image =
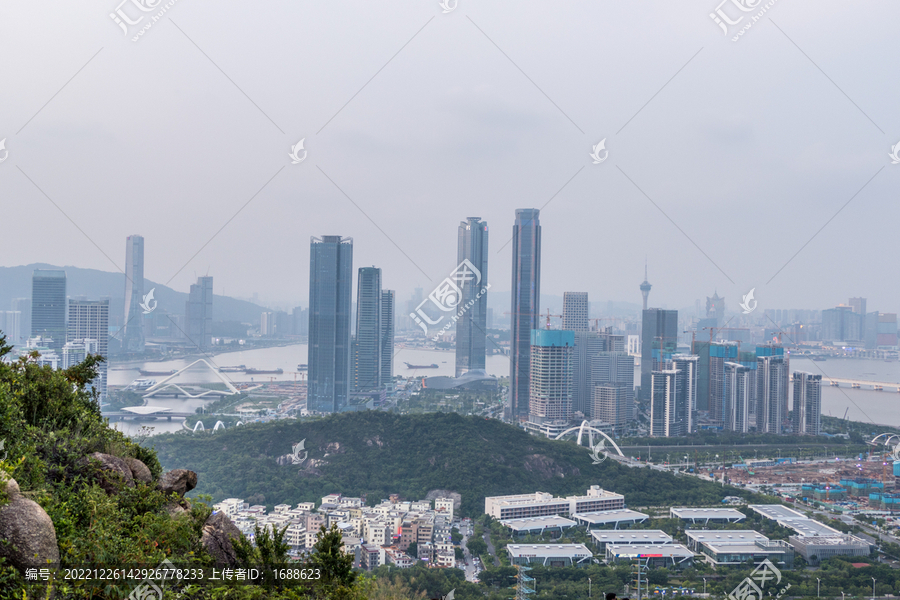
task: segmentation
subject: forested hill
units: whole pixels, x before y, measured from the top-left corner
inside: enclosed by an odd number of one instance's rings
[[[335,415],[316,421],[287,421],[239,426],[226,431],[168,434],[150,438],[164,467],[187,466],[198,473],[199,484],[193,492],[211,494],[215,502],[231,496],[266,505],[315,501],[330,493],[367,497],[369,505],[396,492],[406,499],[422,499],[430,490],[451,490],[462,495],[462,513],[473,516],[483,512],[485,496],[542,491],[560,495],[584,494],[591,484],[624,494],[627,506],[691,505],[715,503],[736,491],[691,477],[622,466],[611,459],[594,466],[590,451],[570,441],[554,441],[529,435],[516,427],[495,420],[440,413],[407,416],[370,411]],[[307,459],[300,465],[288,464],[293,445],[305,440],[305,447],[298,457]]]

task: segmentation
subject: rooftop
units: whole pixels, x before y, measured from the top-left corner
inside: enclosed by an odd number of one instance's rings
[[[681,544],[609,544],[607,547],[607,553],[619,557],[692,557],[693,553],[688,548]]]
[[[629,509],[621,509],[619,510],[595,511],[596,512],[579,513],[573,516],[581,522],[592,523],[605,523],[625,521],[631,521],[647,519],[649,515]]]
[[[673,538],[662,530],[645,530],[637,529],[635,530],[592,530],[591,535],[597,542],[606,543],[639,543],[643,541],[647,543],[656,542],[671,542]]]
[[[735,509],[729,508],[699,508],[673,507],[670,512],[679,518],[688,519],[724,519],[722,518],[742,520],[747,516]]]
[[[512,557],[579,557],[592,556],[592,552],[583,544],[508,544],[507,549]]]

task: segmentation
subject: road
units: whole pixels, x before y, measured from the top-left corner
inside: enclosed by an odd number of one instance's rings
[[[460,525],[460,532],[463,536],[460,546],[463,551],[466,564],[464,571],[466,580],[473,583],[477,582],[477,578],[478,572],[475,565],[474,558],[469,551],[467,547],[467,541],[472,533],[471,524],[467,527],[464,525]]]
[[[493,558],[494,562],[494,566],[500,566],[500,559],[496,556],[495,549],[490,538],[490,534],[486,529],[484,535],[484,540],[487,545],[488,552]]]

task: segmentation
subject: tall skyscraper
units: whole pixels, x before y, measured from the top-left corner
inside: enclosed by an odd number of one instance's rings
[[[53,338],[47,345],[59,355],[66,341],[66,273],[62,270],[46,270],[36,269],[33,274],[32,289],[32,322],[31,337],[42,336],[45,340]]]
[[[624,352],[616,351],[601,351],[594,354],[591,360],[591,396],[593,412],[589,416],[594,419],[599,419],[612,425],[617,433],[623,432],[628,423],[634,419],[634,357]]]
[[[391,290],[382,290],[381,308],[382,312],[381,319],[381,380],[380,385],[388,389],[393,389],[393,367],[394,345],[395,317],[395,291]]]
[[[757,346],[757,400],[758,404],[757,413],[757,431],[761,433],[783,433],[788,414],[789,362],[781,345],[770,344],[763,346]]]
[[[708,367],[703,375],[709,379],[707,388],[709,396],[707,402],[710,420],[718,426],[725,426],[726,414],[726,363],[737,361],[739,349],[738,344],[734,342],[712,342],[711,344],[707,343],[704,348],[708,351]]]
[[[374,267],[363,267],[358,270],[356,333],[356,359],[354,391],[367,391],[376,389],[381,385],[382,315],[382,304],[381,269]]]
[[[687,411],[685,391],[683,385],[684,379],[679,377],[680,371],[672,368],[667,368],[660,370],[654,370],[651,374],[650,417],[650,435],[654,437],[673,437],[686,435],[687,430]],[[670,362],[665,366],[671,366]]]
[[[564,292],[563,303],[562,329],[577,332],[584,331],[588,331],[589,305],[588,296],[588,292]]]
[[[648,281],[647,272],[647,266],[645,262],[645,278],[640,287],[643,299],[643,309],[644,311],[648,310],[648,297],[651,290],[652,286]]]
[[[582,413],[587,417],[591,416],[593,407],[592,372],[592,361],[598,353],[607,350],[606,341],[598,332],[580,331],[574,331],[573,368],[573,411]]]
[[[570,331],[533,329],[531,337],[529,422],[545,427],[550,426],[565,427],[572,416],[572,387],[573,379],[572,356],[574,345],[574,333]]]
[[[506,417],[515,423],[526,418],[529,410],[531,331],[539,328],[541,249],[541,229],[538,209],[517,209],[512,238],[511,330],[510,351],[510,390]]]
[[[796,371],[792,374],[793,380],[793,408],[792,412],[793,430],[794,435],[811,435],[815,436],[821,434],[821,375]]]
[[[460,222],[458,230],[458,265],[467,259],[481,274],[481,282],[477,286],[467,282],[461,289],[462,294],[458,307],[465,307],[471,305],[456,321],[456,360],[455,373],[457,377],[469,370],[485,370],[487,314],[487,293],[476,299],[477,294],[488,284],[488,227],[486,222],[481,221],[479,217],[469,217],[466,221]]]
[[[186,302],[185,319],[185,332],[188,342],[202,351],[208,349],[212,344],[213,287],[213,277],[209,276],[198,277],[197,283],[190,286],[189,298]]]
[[[722,417],[723,430],[741,433],[748,433],[750,425],[750,407],[754,400],[751,396],[751,379],[756,373],[740,363],[726,362],[724,366],[724,384],[723,389],[724,395]]]
[[[643,311],[642,318],[641,375],[641,400],[650,399],[651,389],[651,375],[654,370],[662,370],[661,365],[668,361],[675,352],[677,347],[677,325],[678,315],[677,310],[667,310],[652,308]]]
[[[94,386],[100,394],[101,402],[106,399],[107,389],[109,318],[109,300],[90,301],[86,300],[68,300],[68,321],[66,342],[74,344],[84,344],[86,351],[90,346],[89,339],[96,342],[96,351],[107,360],[99,365],[98,381],[94,382]],[[70,351],[74,347],[70,345]]]
[[[322,412],[341,412],[347,405],[350,388],[351,360],[351,343],[350,338],[351,318],[352,259],[353,239],[339,236],[325,236],[310,239],[310,274],[308,388],[308,406],[310,410]]]
[[[680,387],[685,399],[685,433],[693,433],[697,431],[697,397],[699,374],[699,357],[690,355],[677,354],[672,357],[672,367],[679,372],[677,376],[680,382]]]
[[[123,349],[127,352],[144,352],[143,310],[141,306],[144,292],[144,238],[139,235],[127,236],[126,243],[125,298],[124,306],[125,310],[124,319]]]

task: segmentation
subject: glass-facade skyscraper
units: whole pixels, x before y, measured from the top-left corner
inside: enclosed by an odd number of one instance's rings
[[[41,336],[45,338],[52,338],[52,342],[48,343],[48,347],[60,354],[62,349],[66,342],[66,273],[62,270],[48,270],[36,269],[33,274],[32,289],[32,318],[31,337]]]
[[[98,365],[98,378],[93,383],[100,395],[100,401],[106,400],[107,388],[109,320],[109,300],[68,300],[68,319],[66,340],[67,344],[86,344],[84,340],[95,340],[97,347],[96,353],[107,359],[102,363]]]
[[[457,377],[470,370],[485,370],[486,338],[487,294],[483,294],[476,300],[476,295],[488,285],[488,227],[486,222],[481,221],[479,217],[471,217],[460,223],[458,231],[458,265],[467,259],[481,273],[481,282],[477,285],[463,284],[461,298],[458,306],[467,307],[469,302],[473,303],[459,318],[456,323],[456,346],[455,373]]]
[[[393,389],[393,357],[395,322],[395,291],[391,290],[382,290],[381,313],[381,385],[389,389]]]
[[[353,239],[339,236],[325,236],[310,239],[310,273],[308,387],[308,406],[310,410],[321,412],[339,412],[347,406],[350,389],[351,361],[351,335],[352,259]]]
[[[662,365],[677,351],[677,325],[678,315],[677,310],[667,310],[651,308],[643,311],[642,320],[641,373],[641,399],[645,401],[650,398],[652,386],[652,371],[663,369]]]
[[[511,329],[510,358],[510,389],[506,417],[514,423],[528,418],[529,404],[531,349],[531,331],[539,328],[539,319],[541,252],[541,229],[538,209],[517,209],[512,239]]]
[[[354,391],[366,391],[379,388],[382,380],[381,373],[382,363],[381,359],[382,317],[382,286],[381,269],[374,267],[362,267],[358,271],[356,326],[356,343],[355,356],[356,364],[353,371],[355,376]]]
[[[197,283],[190,286],[189,298],[186,303],[185,332],[189,342],[195,345],[200,350],[208,349],[212,343],[213,286],[213,277],[209,276],[198,277]]]
[[[144,291],[144,238],[139,235],[127,236],[126,245],[125,297],[124,306],[125,310],[124,321],[123,347],[126,352],[144,352],[143,311],[141,307]]]

